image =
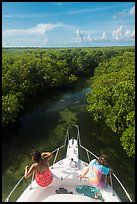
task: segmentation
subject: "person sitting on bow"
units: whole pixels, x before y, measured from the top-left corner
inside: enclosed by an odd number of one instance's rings
[[[49,165],[48,161],[51,159],[52,155],[52,153],[50,152],[46,152],[40,153],[39,151],[35,150],[33,150],[31,154],[32,160],[34,162],[30,167],[30,169],[27,165],[25,168],[24,177],[27,178],[31,176],[34,171],[35,175],[35,178],[36,182],[39,186],[44,187],[48,186],[52,181],[53,180],[53,176],[51,170],[49,169]]]
[[[107,182],[107,176],[108,174],[113,172],[112,169],[109,168],[106,162],[107,161],[107,157],[106,155],[102,155],[97,159],[95,159],[91,160],[91,161],[88,166],[83,173],[78,176],[78,178],[83,178],[88,172],[89,177],[89,181],[91,185],[99,189],[103,189],[106,186]]]

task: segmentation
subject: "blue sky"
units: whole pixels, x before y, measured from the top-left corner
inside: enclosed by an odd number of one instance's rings
[[[126,46],[135,45],[135,2],[2,2],[2,46],[5,47],[87,47],[122,46]]]

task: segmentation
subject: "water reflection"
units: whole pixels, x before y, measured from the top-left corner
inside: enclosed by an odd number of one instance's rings
[[[91,114],[86,111],[86,95],[89,91],[91,89],[87,87],[79,90],[65,92],[56,92],[56,96],[51,93],[40,98],[34,100],[27,104],[26,111],[20,118],[20,126],[15,128],[11,133],[7,132],[3,133],[4,138],[3,145],[3,159],[2,161],[3,165],[2,188],[2,197],[3,201],[16,183],[22,176],[24,172],[24,166],[31,164],[30,153],[33,148],[36,148],[40,151],[51,151],[55,149],[64,143],[66,132],[68,125],[73,124],[77,124],[80,128],[81,141],[82,145],[89,149],[97,155],[104,153],[109,156],[109,163],[126,188],[134,201],[135,177],[134,173],[135,171],[135,166],[134,159],[129,158],[124,151],[121,146],[119,140],[119,135],[114,134],[102,121],[95,122]],[[17,193],[15,193],[12,199],[16,199],[22,190],[26,187],[27,183],[23,182]]]

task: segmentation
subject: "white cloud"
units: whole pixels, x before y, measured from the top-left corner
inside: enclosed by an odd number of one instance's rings
[[[76,32],[77,36],[76,42],[79,43],[83,43],[84,46],[84,43],[92,43],[90,42],[99,43],[110,43],[126,41],[129,42],[133,42],[133,41],[135,37],[135,30],[132,30],[123,26],[123,25],[120,26],[116,28],[110,33],[110,31],[108,34],[105,30],[100,36],[98,35],[94,35],[93,37],[93,33],[91,37],[91,31],[80,31],[78,28]]]
[[[11,14],[13,15],[4,14],[3,13],[2,18],[17,18],[18,20],[18,18],[22,19],[27,18],[47,18],[53,16],[53,17],[56,16],[60,16],[66,14],[63,12],[56,12],[52,13],[46,13],[32,14]]]
[[[115,5],[117,6],[107,6],[94,8],[89,9],[91,8],[85,9],[71,10],[67,12],[67,14],[72,15],[76,14],[85,13],[95,12],[108,10],[113,9],[118,7],[120,6]]]
[[[107,38],[106,32],[103,32],[101,38],[101,40],[106,40]]]
[[[112,39],[117,40],[130,40],[134,38],[135,36],[135,30],[132,30],[126,29],[122,26],[121,26],[117,28],[112,32]]]
[[[76,33],[77,35],[77,42],[91,42],[96,40],[95,36],[94,39],[91,35],[91,32],[89,31],[81,31],[77,29]]]
[[[20,43],[20,46],[34,46],[32,45],[39,46],[47,46],[57,40],[57,37],[52,33],[53,34],[48,36],[48,31],[50,31],[56,29],[61,29],[56,33],[61,33],[57,35],[62,41],[64,36],[64,34],[68,36],[69,35],[68,33],[73,31],[77,27],[61,23],[51,24],[53,23],[43,24],[45,23],[41,23],[33,27],[26,29],[12,29],[4,30],[2,33],[2,45],[5,46],[13,45],[13,46],[17,45],[17,47]],[[34,41],[30,40],[33,39],[34,39]],[[53,38],[50,36],[54,36]],[[56,44],[59,42],[55,42]],[[62,34],[62,38],[61,36]]]
[[[134,38],[135,38],[135,31],[134,29],[131,33],[131,37]]]
[[[134,6],[129,10],[129,14],[134,15],[135,13],[135,6]]]
[[[84,32],[77,29],[76,33],[78,38],[82,41],[86,40],[85,39],[85,37]]]
[[[69,28],[72,26],[65,25],[60,23],[54,24],[46,24],[42,23],[44,24],[39,24],[35,27],[34,27],[27,29],[11,29],[3,31],[3,36],[5,37],[19,35],[30,35],[34,34],[39,35],[44,35],[47,31],[52,30],[56,28],[62,27],[63,28]]]
[[[123,34],[122,36],[123,32],[123,26],[118,27],[120,28],[115,29],[112,33],[112,38],[116,40],[118,40],[122,39]]]
[[[78,40],[79,38],[78,42],[94,42],[92,41],[96,42],[102,40],[100,41],[104,41],[108,40],[108,36],[107,36],[106,32],[103,32],[101,36],[101,37],[96,35],[96,36],[93,37],[93,33],[92,36],[90,31],[81,31],[77,29],[77,33],[76,31],[77,35]]]
[[[91,34],[88,34],[87,39],[89,41],[93,41],[93,37],[92,39]]]
[[[125,17],[128,16],[135,15],[135,6],[134,6],[129,9],[124,9],[123,11],[116,13],[117,14],[112,17],[114,19],[121,17]]]

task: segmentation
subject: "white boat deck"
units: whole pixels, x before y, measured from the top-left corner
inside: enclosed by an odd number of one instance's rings
[[[78,160],[78,167],[75,167],[68,165],[68,158],[66,158],[54,164],[53,168],[50,167],[51,170],[53,175],[53,179],[52,183],[48,186],[43,188],[43,187],[38,186],[34,179],[31,186],[31,191],[29,185],[27,188],[17,201],[18,202],[69,202],[99,202],[99,200],[98,199],[94,199],[79,193],[76,191],[76,187],[81,186],[87,185],[90,186],[90,184],[87,178],[85,178],[81,179],[77,178],[82,169],[86,168],[86,163],[81,160]],[[120,202],[120,201],[116,194],[113,197],[111,186],[108,185],[103,191],[102,194],[105,201],[106,202]],[[59,188],[65,188],[68,192],[73,192],[73,194],[57,194],[55,190],[59,190]],[[77,168],[79,167],[80,169]]]
[[[56,152],[53,163],[50,167],[51,172],[52,170],[53,179],[52,183],[46,187],[41,187],[36,183],[35,178],[32,182],[24,191],[21,195],[16,201],[17,202],[122,202],[120,198],[111,186],[113,186],[111,178],[111,185],[107,184],[107,185],[102,191],[102,188],[100,192],[103,198],[103,201],[98,198],[91,198],[93,192],[87,190],[89,187],[91,191],[91,185],[88,179],[88,172],[85,178],[80,179],[78,176],[88,165],[88,164],[79,158],[79,148],[84,149],[86,154],[89,162],[91,161],[89,155],[95,156],[93,157],[98,158],[95,154],[87,149],[81,145],[80,139],[79,128],[77,125],[68,126],[65,140],[64,144],[52,152],[52,154]],[[67,144],[67,149],[66,154],[64,159],[56,161],[59,151]],[[77,129],[77,139],[69,139],[69,128],[75,126]],[[24,175],[12,190],[6,199],[6,202],[9,202],[10,197],[24,177]],[[87,188],[86,195],[77,192],[77,188],[82,186],[82,187],[86,186]],[[125,192],[130,201],[132,202],[131,198],[127,192],[124,187],[114,173],[113,174]],[[68,140],[68,145],[67,143]]]

